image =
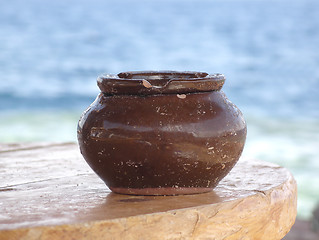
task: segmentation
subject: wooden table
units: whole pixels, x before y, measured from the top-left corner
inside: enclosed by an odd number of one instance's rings
[[[138,196],[120,195],[111,193],[101,180],[92,172],[82,157],[75,143],[51,144],[0,144],[0,239],[138,239],[265,239],[269,240],[283,238],[293,225],[296,216],[297,194],[296,182],[291,174],[284,168],[270,163],[241,159],[232,171],[217,187],[213,192],[193,195],[169,196]]]

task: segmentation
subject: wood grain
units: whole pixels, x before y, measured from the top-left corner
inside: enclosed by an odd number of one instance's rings
[[[282,239],[290,229],[296,218],[297,192],[296,182],[290,172],[280,166],[264,162],[241,159],[227,177],[217,186],[213,192],[193,195],[169,196],[135,196],[113,194],[92,171],[80,155],[77,145],[73,143],[54,144],[45,143],[41,144],[22,144],[0,145],[0,239],[183,239]]]

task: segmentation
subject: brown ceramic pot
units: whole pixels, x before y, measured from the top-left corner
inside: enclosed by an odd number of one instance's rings
[[[82,115],[78,125],[78,139],[82,155],[91,167],[113,192],[126,194],[147,195],[167,195],[201,193],[212,190],[222,178],[226,176],[236,163],[241,155],[244,146],[246,135],[246,125],[242,114],[238,108],[229,101],[221,89],[225,80],[224,76],[220,74],[209,75],[203,72],[159,72],[150,71],[146,72],[126,72],[115,75],[107,75],[99,77],[97,81],[101,92],[93,103]]]

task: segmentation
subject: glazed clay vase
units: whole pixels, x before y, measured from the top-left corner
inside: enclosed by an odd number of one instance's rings
[[[116,75],[105,75],[98,78],[97,82],[101,92],[96,99],[83,114],[78,124],[78,141],[82,155],[90,166],[114,193],[141,195],[170,195],[199,193],[211,191],[229,172],[237,162],[242,152],[246,136],[246,125],[241,112],[234,104],[230,102],[221,90],[225,80],[224,76],[220,74],[209,74],[202,72],[147,71],[143,72],[123,72]]]

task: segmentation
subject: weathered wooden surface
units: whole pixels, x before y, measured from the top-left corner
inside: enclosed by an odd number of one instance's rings
[[[119,195],[111,193],[104,184],[91,170],[80,155],[77,145],[73,143],[55,144],[49,144],[10,145],[0,145],[0,239],[182,239],[282,239],[295,222],[297,194],[296,183],[291,174],[286,169],[273,164],[255,161],[248,161],[241,159],[232,171],[218,186],[213,192],[202,194],[178,196],[135,196]]]

